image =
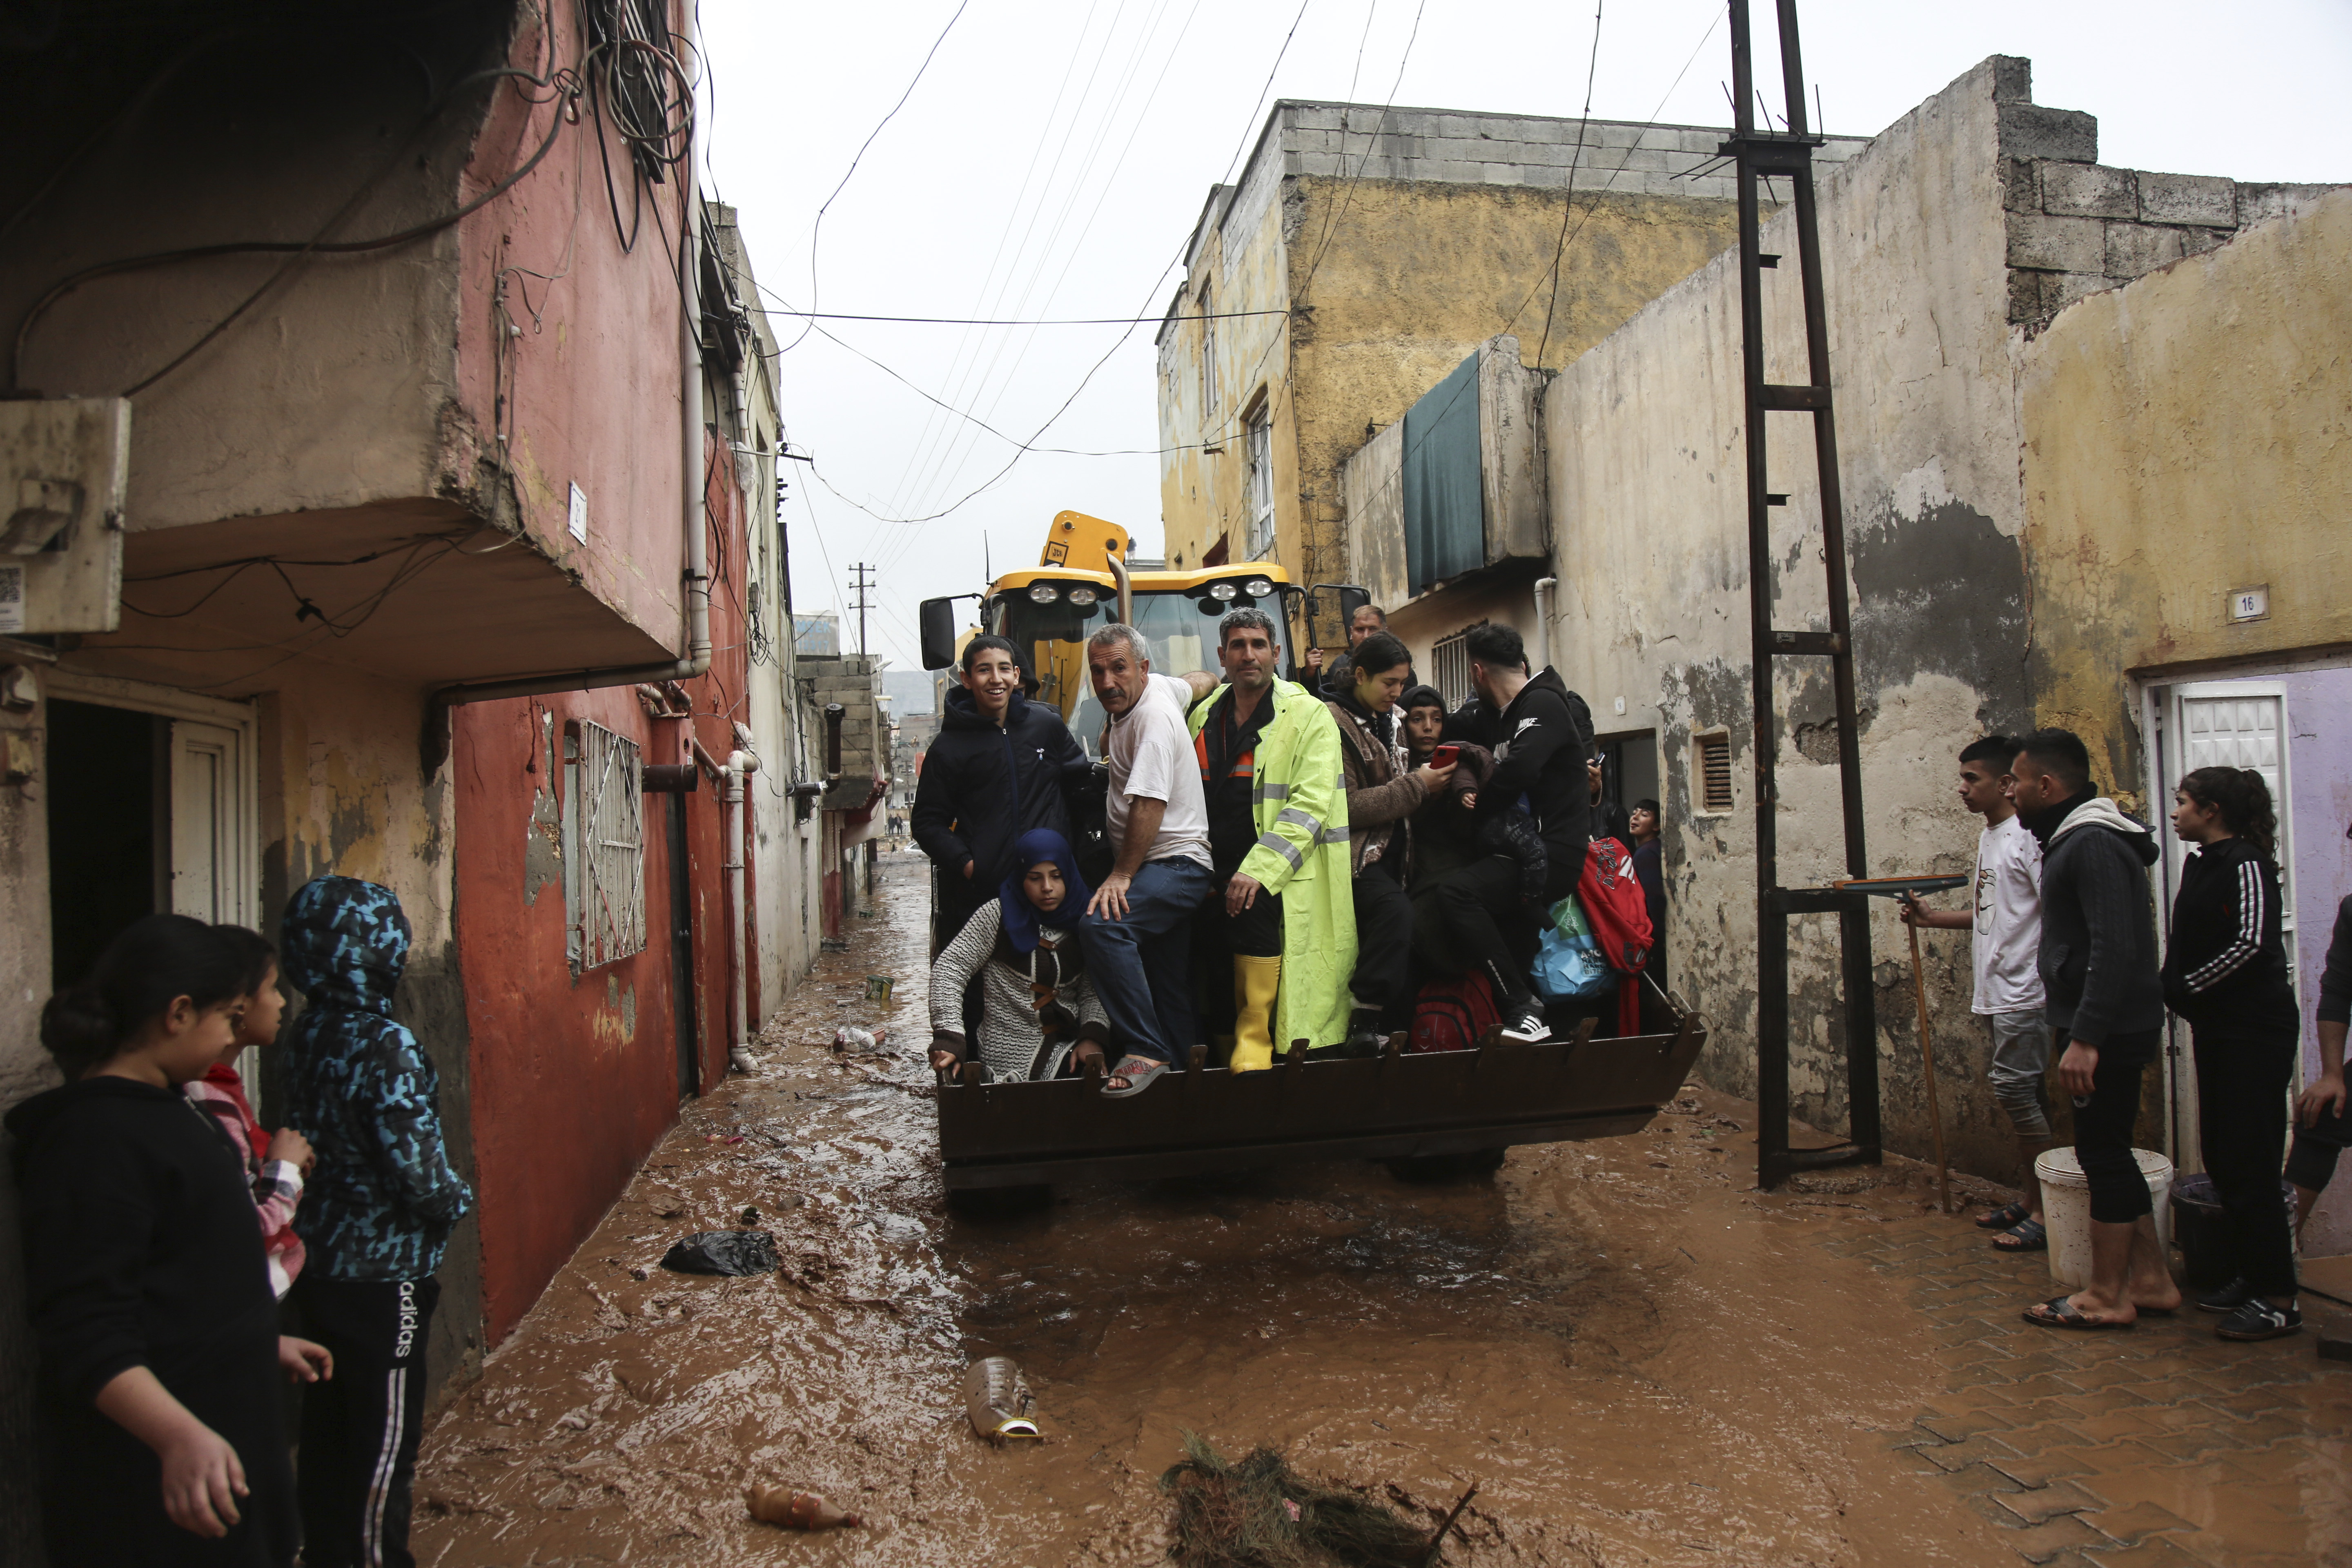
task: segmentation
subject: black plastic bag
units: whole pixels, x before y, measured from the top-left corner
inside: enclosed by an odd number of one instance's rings
[[[672,1246],[661,1261],[664,1268],[690,1274],[746,1276],[772,1272],[779,1267],[774,1236],[766,1230],[733,1230],[699,1233],[682,1238]]]

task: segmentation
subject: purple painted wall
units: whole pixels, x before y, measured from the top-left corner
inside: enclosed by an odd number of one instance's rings
[[[2306,1080],[2317,1069],[2316,1043],[2313,1026],[2317,984],[2339,900],[2352,893],[2352,842],[2346,834],[2352,822],[2352,668],[2336,668],[2284,677],[2289,752],[2296,974],[2304,1017],[2304,1074]],[[2346,1170],[2324,1197],[2305,1231],[2304,1253],[2315,1257],[2352,1253],[2352,1169]]]

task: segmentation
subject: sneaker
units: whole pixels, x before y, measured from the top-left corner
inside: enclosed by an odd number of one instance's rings
[[[2232,1313],[2249,1302],[2254,1296],[2248,1282],[2242,1276],[2232,1279],[2225,1286],[2199,1297],[2196,1303],[2200,1310],[2221,1314]]]
[[[2240,1342],[2265,1341],[2298,1332],[2303,1323],[2297,1307],[2274,1305],[2262,1297],[2250,1297],[2243,1305],[2224,1318],[2217,1326],[2217,1334],[2222,1339]]]
[[[1514,1019],[1510,1013],[1506,1013],[1501,1038],[1508,1042],[1530,1044],[1546,1042],[1551,1038],[1551,1034],[1539,1011],[1529,1010]]]

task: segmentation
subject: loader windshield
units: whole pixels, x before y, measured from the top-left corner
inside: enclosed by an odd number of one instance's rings
[[[1105,717],[1087,683],[1085,640],[1114,618],[1114,603],[1108,592],[1079,604],[1094,593],[1090,584],[1074,595],[1063,591],[1048,603],[1032,597],[1030,589],[1010,590],[998,595],[992,625],[1022,649],[1041,686],[1036,700],[1055,705],[1091,756],[1098,754]],[[1230,609],[1253,605],[1266,611],[1278,626],[1282,668],[1287,670],[1295,655],[1288,621],[1279,597],[1221,599],[1204,592],[1139,591],[1132,595],[1134,624],[1149,643],[1153,673],[1177,675],[1216,670],[1217,620]]]

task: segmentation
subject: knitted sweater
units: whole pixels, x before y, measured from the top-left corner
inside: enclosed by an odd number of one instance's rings
[[[1003,903],[993,900],[981,906],[933,963],[930,984],[934,1047],[968,1054],[962,1026],[962,999],[974,973],[982,974],[983,1010],[980,1031],[980,1056],[996,1079],[1019,1081],[1053,1078],[1078,1039],[1108,1040],[1108,1016],[1085,972],[1076,931],[1044,926],[1038,946],[1028,954],[1018,953],[1003,936]],[[1050,1033],[1044,1019],[1058,1026]]]

